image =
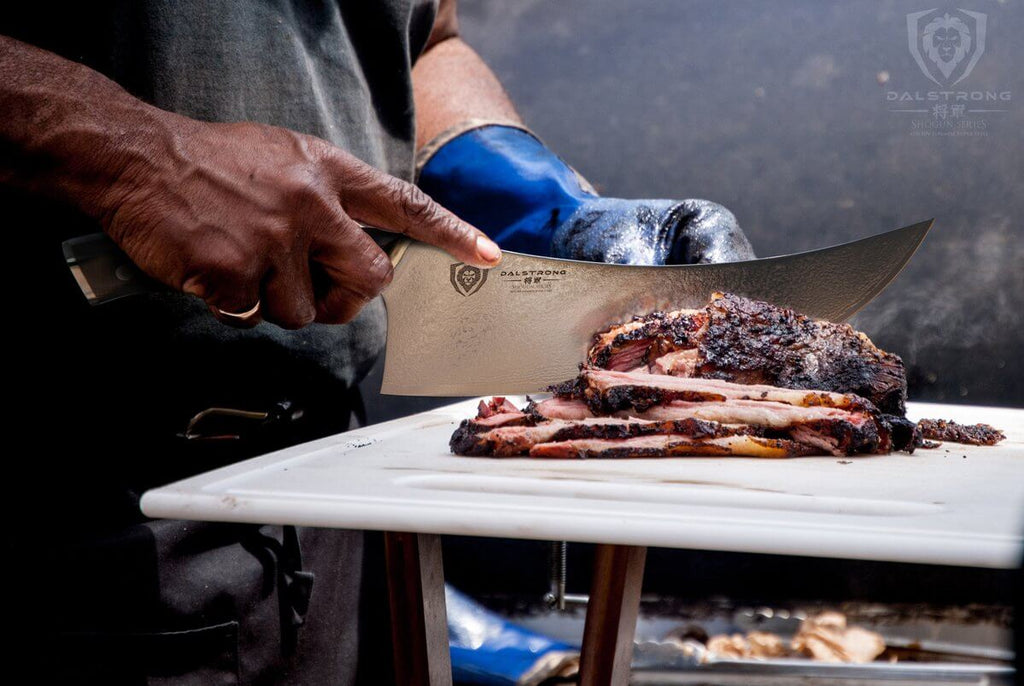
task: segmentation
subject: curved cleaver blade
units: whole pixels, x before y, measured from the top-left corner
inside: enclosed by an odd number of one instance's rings
[[[396,258],[395,279],[383,294],[389,318],[382,393],[401,395],[461,396],[536,392],[576,374],[596,332],[637,315],[659,310],[703,307],[714,291],[727,291],[789,307],[816,318],[843,322],[869,302],[899,274],[931,228],[932,220],[834,247],[795,254],[734,263],[667,266],[626,266],[539,257],[505,251],[500,266],[485,270],[461,264],[439,249],[420,243],[408,244]]]

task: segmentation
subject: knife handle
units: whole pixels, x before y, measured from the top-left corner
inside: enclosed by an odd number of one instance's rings
[[[399,263],[405,254],[406,251],[412,242],[410,239],[403,238],[398,240],[392,245],[388,251],[389,257],[392,264],[393,268],[397,267]]]
[[[118,246],[105,233],[95,233],[70,239],[62,243],[65,260],[78,285],[91,305],[98,305],[131,295],[166,290],[166,287],[144,274]]]
[[[98,305],[127,296],[168,290],[164,286],[141,271],[121,249],[105,233],[96,233],[70,239],[62,243],[65,260],[78,285],[91,305]],[[397,266],[411,243],[410,239],[400,239],[389,249],[389,256],[393,266]]]

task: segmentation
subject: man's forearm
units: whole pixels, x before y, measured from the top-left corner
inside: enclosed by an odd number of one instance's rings
[[[177,131],[188,125],[188,119],[155,108],[132,96],[115,83],[90,68],[5,36],[0,36],[0,101],[4,114],[0,121],[0,183],[62,200],[97,218],[108,212],[129,170],[162,159],[173,159],[173,155],[155,155],[153,151],[171,152]]]
[[[413,70],[414,95],[417,114],[417,148],[421,147],[456,124],[471,119],[484,119],[507,122],[521,122],[519,116],[497,78],[475,51],[456,35],[440,41],[430,47],[418,60]]]

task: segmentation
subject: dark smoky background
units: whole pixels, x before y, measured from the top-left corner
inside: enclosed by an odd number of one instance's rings
[[[840,243],[935,217],[934,229],[902,275],[852,321],[882,348],[901,354],[908,367],[912,400],[1024,406],[1021,354],[1024,340],[1024,194],[1022,190],[1024,112],[1021,70],[1024,16],[1019,2],[967,0],[948,5],[988,14],[985,50],[973,71],[955,90],[1011,92],[1011,101],[982,104],[1007,111],[968,115],[984,122],[984,136],[912,136],[912,120],[936,121],[933,115],[892,112],[908,105],[887,101],[886,92],[941,90],[921,73],[908,48],[906,14],[944,5],[936,2],[760,1],[569,0],[460,0],[461,33],[496,71],[528,125],[606,195],[626,197],[707,198],[724,204],[736,214],[760,256],[790,253]],[[425,399],[382,399],[368,392],[371,421],[438,404]],[[376,373],[366,388],[380,388]]]

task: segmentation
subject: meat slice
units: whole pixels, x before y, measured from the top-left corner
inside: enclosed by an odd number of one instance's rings
[[[744,435],[739,435],[699,439],[669,434],[645,436],[622,439],[583,439],[540,443],[530,449],[530,457],[559,458],[597,458],[601,459],[652,458],[686,456],[740,456],[764,458],[781,458],[815,454],[817,449],[790,440]]]
[[[478,418],[487,418],[498,414],[515,413],[520,412],[518,408],[504,397],[500,396],[496,396],[487,401],[481,401],[478,405]]]
[[[465,424],[456,431],[451,440],[451,448],[454,453],[464,455],[491,455],[497,457],[508,457],[528,454],[534,446],[543,443],[585,439],[619,439],[658,434],[667,434],[698,439],[736,435],[754,431],[749,427],[727,427],[717,423],[693,418],[665,421],[656,421],[603,417],[575,421],[553,420],[532,426],[505,426],[483,432],[475,431]]]
[[[492,397],[489,401],[481,401],[478,406],[478,412],[476,418],[463,421],[458,429],[474,433],[485,431],[502,426],[527,424],[533,421],[532,416],[520,410],[503,396]]]
[[[719,380],[669,376],[639,372],[618,372],[600,369],[584,368],[577,380],[551,388],[562,397],[568,395],[584,399],[594,414],[611,412],[631,408],[641,412],[653,406],[680,400],[694,402],[738,400],[772,401],[802,407],[815,407],[820,406],[854,410],[873,410],[869,403],[854,395],[821,391],[795,390],[764,385],[744,385]]]
[[[824,406],[798,406],[770,400],[753,400],[731,399],[726,401],[692,402],[678,400],[652,406],[640,412],[632,408],[616,412],[616,416],[661,421],[692,418],[728,424],[746,424],[778,429],[786,428],[798,423],[821,419],[845,421],[857,426],[870,419],[870,415],[865,412],[847,410]],[[583,419],[595,416],[583,399],[553,397],[531,404],[527,411],[541,421],[545,419]]]
[[[883,412],[900,416],[905,415],[906,385],[905,369],[899,356],[878,349],[868,337],[847,325],[811,319],[792,310],[730,294],[715,293],[706,309],[651,313],[597,335],[586,365],[623,372],[646,364],[653,373],[719,379],[744,384],[764,384],[795,389],[814,389],[856,394],[872,402]]]
[[[820,448],[828,454],[841,455],[883,452],[892,448],[907,449],[907,445],[893,446],[890,427],[866,412],[856,412],[826,407],[800,407],[772,401],[728,400],[719,402],[690,402],[678,401],[651,407],[642,412],[621,412],[616,414],[635,415],[644,419],[665,421],[692,418],[718,422],[724,425],[744,425],[775,431],[781,436]]]
[[[775,429],[783,429],[802,423],[821,420],[842,421],[857,427],[873,420],[869,414],[822,406],[802,407],[774,401],[734,400],[707,402],[697,402],[675,401],[651,407],[642,412],[628,410],[620,412],[620,416],[633,416],[644,419],[665,421],[690,417],[727,424],[745,424]]]
[[[569,420],[582,419],[594,416],[584,400],[569,397],[565,398],[559,397],[554,397],[535,403],[531,402],[528,411],[534,415],[538,420],[549,419],[565,419]]]
[[[596,335],[594,344],[588,353],[588,364],[612,370],[624,371],[653,362],[655,358],[671,351],[697,347],[697,333],[705,326],[706,314],[703,310],[679,310],[667,313],[658,312],[636,317],[632,321],[618,325]]]
[[[918,423],[924,438],[928,439],[974,445],[993,445],[1005,439],[1005,434],[1000,430],[986,424],[963,425],[952,421],[931,419],[923,419]]]
[[[698,350],[694,348],[670,352],[657,358],[650,366],[650,373],[683,376],[693,376],[699,362]]]

